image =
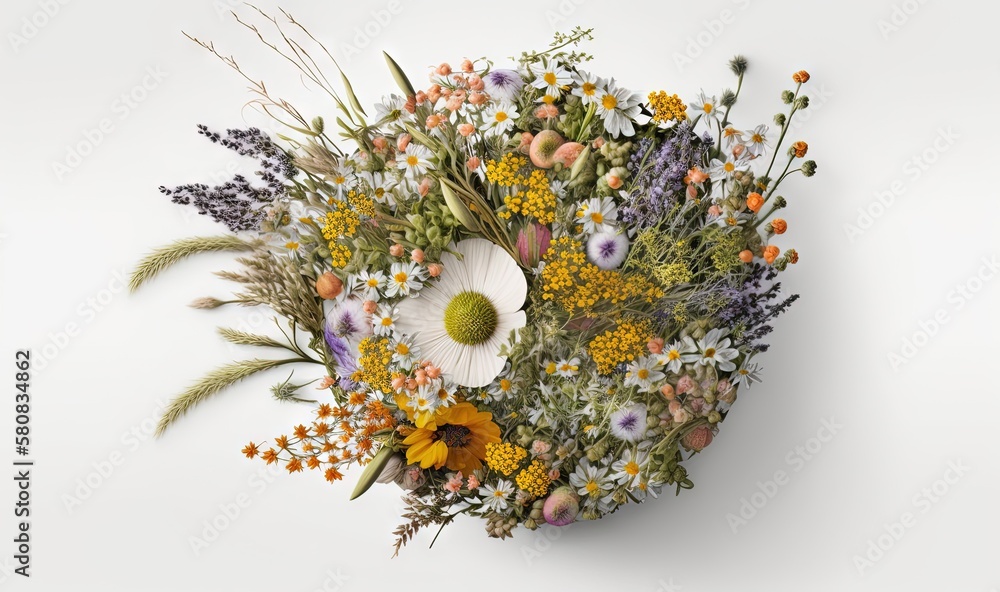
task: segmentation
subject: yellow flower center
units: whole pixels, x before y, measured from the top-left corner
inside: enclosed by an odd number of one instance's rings
[[[401,342],[396,345],[396,352],[401,355],[408,355],[410,351],[409,346],[405,343]]]
[[[376,278],[369,278],[366,283],[367,286],[373,288],[377,287],[380,281]]]
[[[511,389],[512,385],[511,381],[507,379],[501,379],[499,386],[502,391],[508,391]]]
[[[671,361],[680,359],[680,353],[676,350],[670,350],[667,355],[667,359]]]
[[[591,82],[585,82],[582,86],[582,93],[588,96],[593,96],[596,91],[596,85]]]
[[[642,368],[638,370],[637,374],[638,378],[642,380],[646,380],[649,376],[649,370],[645,368]]]
[[[600,212],[593,212],[591,215],[591,219],[595,224],[599,224],[603,223],[603,214]]]
[[[723,167],[726,172],[732,172],[736,169],[734,164],[730,162],[726,162]]]
[[[549,85],[555,85],[557,82],[557,78],[554,72],[546,72],[543,77],[544,81]]]
[[[595,481],[591,480],[586,485],[586,489],[589,494],[593,494],[599,490],[599,486]]]
[[[752,135],[751,139],[753,143],[762,143],[764,139],[761,135],[755,133],[755,134]]]
[[[611,94],[606,94],[602,99],[602,103],[603,107],[607,110],[612,110],[617,106],[618,102],[616,97]]]
[[[507,113],[502,111],[498,111],[495,115],[495,118],[496,122],[502,122],[508,119],[508,117]]]
[[[633,477],[639,473],[639,467],[637,463],[632,460],[625,465],[624,469],[625,473]]]
[[[404,272],[399,272],[394,275],[394,279],[396,283],[401,284],[405,284],[408,280],[408,275]]]
[[[383,327],[387,327],[393,325],[393,321],[391,317],[383,317],[381,320],[381,324]]]
[[[347,180],[346,179],[343,175],[335,177],[334,182],[337,184],[342,184]]]
[[[703,104],[703,111],[707,114],[712,112],[713,107],[712,103],[707,103],[707,102]]]
[[[494,497],[499,498],[505,497],[504,491],[500,490],[495,490],[493,494]]]
[[[707,348],[704,352],[704,356],[708,358],[713,358],[716,353],[716,349],[714,348]]]
[[[477,345],[483,343],[493,336],[498,326],[498,314],[494,305],[487,297],[480,293],[471,291],[464,291],[455,296],[449,303],[444,312],[444,323],[447,333],[454,341],[466,345]]]
[[[408,157],[407,155],[406,161],[407,165],[411,166],[415,166],[418,164],[419,160],[417,156],[413,155],[409,155]]]

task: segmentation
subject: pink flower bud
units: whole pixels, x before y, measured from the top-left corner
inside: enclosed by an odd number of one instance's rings
[[[479,75],[473,73],[467,77],[467,81],[468,87],[472,90],[476,91],[480,91],[484,89],[485,85],[483,81]]]
[[[673,386],[669,384],[664,384],[660,389],[661,394],[669,401],[673,401],[676,396]]]
[[[467,123],[462,123],[457,126],[457,130],[463,137],[467,137],[474,133],[476,128],[473,124]]]
[[[389,247],[389,251],[390,255],[394,257],[399,257],[403,256],[404,252],[404,247],[399,244],[395,244]]]
[[[451,74],[452,70],[451,66],[447,63],[442,63],[437,67],[436,72],[439,75],[443,76],[447,76]]]
[[[427,270],[430,277],[439,277],[443,270],[443,266],[439,263],[432,263],[427,266]]]
[[[468,101],[472,104],[478,106],[483,104],[489,99],[483,92],[475,91],[469,95]]]
[[[481,163],[480,158],[476,156],[472,156],[467,160],[466,165],[468,169],[474,171],[480,167]]]
[[[521,229],[518,234],[516,244],[522,265],[532,268],[536,267],[549,249],[552,235],[551,230],[546,226],[536,222],[528,225]]]
[[[411,253],[411,260],[419,264],[423,263],[425,258],[425,254],[422,249],[416,248]]]
[[[366,300],[363,304],[363,309],[365,313],[369,314],[373,314],[377,309],[378,303],[373,300]]]
[[[664,342],[663,338],[659,337],[655,337],[647,343],[647,348],[650,353],[654,355],[660,354],[663,350]]]
[[[474,66],[472,61],[468,59],[464,59],[461,63],[461,68],[463,72],[470,73],[474,71]]]
[[[411,140],[411,136],[405,133],[400,135],[397,139],[397,149],[401,152],[405,151],[408,145]]]
[[[421,197],[425,197],[428,193],[430,189],[431,185],[431,179],[428,177],[424,177],[418,186],[418,192]]]

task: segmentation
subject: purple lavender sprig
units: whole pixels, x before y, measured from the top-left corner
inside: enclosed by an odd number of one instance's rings
[[[265,134],[255,127],[244,130],[228,129],[224,137],[200,124],[197,132],[212,141],[232,150],[241,155],[255,158],[260,165],[256,173],[264,186],[253,186],[244,175],[237,174],[229,181],[212,187],[200,183],[181,185],[173,188],[159,187],[161,193],[171,197],[173,202],[184,205],[193,204],[201,214],[210,216],[215,220],[224,224],[233,232],[258,230],[264,217],[263,208],[277,199],[288,196],[284,180],[294,178],[298,172],[289,156]]]

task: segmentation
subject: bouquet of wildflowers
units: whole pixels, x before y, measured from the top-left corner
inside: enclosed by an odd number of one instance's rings
[[[219,186],[192,184],[161,191],[228,226],[230,235],[182,240],[147,257],[134,273],[133,289],[176,260],[200,251],[239,250],[241,270],[219,273],[240,286],[231,298],[199,298],[196,308],[263,305],[274,311],[281,337],[222,329],[221,336],[234,343],[286,351],[288,355],[243,361],[221,367],[174,400],[160,424],[161,430],[204,398],[252,374],[292,364],[307,381],[286,377],[271,390],[278,400],[316,403],[301,423],[268,444],[251,441],[242,451],[250,458],[282,465],[291,473],[314,471],[334,483],[356,465],[354,498],[378,482],[405,490],[406,522],[397,529],[396,552],[422,527],[446,525],[462,514],[480,517],[490,536],[504,538],[518,525],[533,530],[600,518],[623,506],[693,486],[682,463],[709,445],[741,391],[760,379],[755,355],[766,350],[771,321],[797,298],[780,296],[776,275],[798,260],[797,251],[777,245],[788,224],[776,215],[787,203],[777,190],[793,173],[815,174],[804,142],[785,138],[795,113],[808,107],[805,70],[793,74],[794,87],[780,95],[787,108],[769,125],[737,126],[731,119],[748,65],[742,56],[729,62],[737,87],[713,97],[701,91],[689,102],[660,90],[643,95],[587,70],[588,55],[576,49],[591,31],[558,35],[548,50],[524,53],[507,68],[482,58],[435,65],[419,90],[387,54],[388,69],[399,88],[371,110],[363,109],[344,74],[338,93],[304,47],[323,46],[286,12],[281,20],[261,13],[282,41],[267,45],[291,60],[339,110],[332,126],[323,118],[308,119],[248,76],[260,107],[289,128],[280,145],[259,130],[198,131],[208,139],[259,162],[259,179],[238,176]],[[242,74],[236,61],[195,39]]]

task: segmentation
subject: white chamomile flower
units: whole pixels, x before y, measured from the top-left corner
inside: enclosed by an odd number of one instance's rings
[[[754,157],[760,156],[765,152],[767,145],[767,138],[768,126],[762,124],[755,127],[754,130],[747,131],[748,138],[746,146],[748,153]]]
[[[430,161],[433,155],[429,149],[411,141],[407,146],[404,153],[398,161],[398,167],[404,169],[406,177],[411,178],[419,177],[424,174],[429,170],[434,168]]]
[[[649,453],[645,451],[626,449],[620,459],[611,465],[611,476],[619,485],[623,485],[631,489],[635,483],[640,473],[646,469]]]
[[[594,498],[598,498],[606,494],[611,490],[613,483],[608,476],[609,471],[608,467],[595,466],[591,465],[589,459],[584,457],[570,476],[570,485],[577,490],[577,494]]]
[[[504,479],[500,479],[496,486],[485,484],[481,486],[483,490],[484,500],[484,504],[488,506],[493,510],[500,513],[508,508],[508,498],[514,493],[512,483]]]
[[[578,223],[582,224],[585,233],[590,234],[597,232],[611,233],[616,229],[611,223],[617,221],[618,212],[617,205],[609,195],[602,198],[593,197],[581,203],[577,213]]]
[[[486,110],[481,129],[491,135],[502,135],[509,131],[513,127],[514,121],[519,115],[518,111],[514,105],[505,101],[503,101],[490,107]]]
[[[719,111],[717,105],[717,100],[716,96],[708,97],[702,90],[698,96],[696,101],[689,103],[693,110],[703,116],[706,124],[715,123],[719,117]]]
[[[398,332],[415,336],[425,359],[431,361],[458,385],[475,388],[488,386],[502,371],[507,359],[499,355],[511,332],[525,326],[526,314],[521,310],[527,294],[527,281],[517,262],[502,248],[490,241],[482,239],[467,239],[453,245],[441,257],[443,272],[437,280],[423,288],[418,299],[407,299],[398,304],[400,315],[397,325]],[[389,290],[394,286],[390,276]],[[460,259],[451,252],[459,252]]]
[[[404,108],[407,100],[397,95],[393,94],[388,96],[384,96],[381,102],[375,105],[375,117],[376,121],[383,121],[387,123],[395,122],[403,118],[407,113]]]
[[[573,81],[571,74],[555,61],[551,61],[543,60],[542,62],[531,64],[529,68],[531,72],[536,78],[531,83],[534,87],[544,91],[545,95],[556,98],[560,97],[564,89],[570,85]]]
[[[728,180],[732,179],[737,171],[745,171],[750,167],[744,158],[736,157],[728,153],[725,163],[717,158],[713,158],[710,163],[709,170],[709,174],[713,180],[723,179]]]
[[[343,196],[349,188],[354,187],[356,176],[355,178],[354,169],[347,162],[336,165],[327,177],[328,182],[332,184],[338,196]]]
[[[640,478],[636,486],[630,490],[631,495],[638,501],[641,502],[645,500],[647,495],[657,499],[663,485],[661,482],[650,479],[646,479]]]
[[[734,375],[733,382],[737,385],[742,386],[749,389],[754,382],[761,382],[760,373],[760,368],[758,364],[745,361],[742,366],[738,369]]]
[[[729,372],[735,370],[737,365],[730,361],[739,355],[739,351],[731,346],[731,340],[724,337],[725,333],[722,329],[714,328],[709,331],[697,344],[701,354],[697,362],[698,364],[716,367],[723,371]]]
[[[550,182],[550,191],[560,199],[565,198],[568,182],[561,180],[554,180]]]
[[[674,373],[679,373],[684,363],[695,362],[700,358],[696,345],[690,337],[684,336],[680,341],[676,340],[665,346],[659,356],[659,362],[668,371]]]
[[[642,439],[646,432],[647,410],[645,404],[633,404],[612,413],[610,417],[610,429],[613,436],[624,441],[631,442],[637,442]]]
[[[396,183],[392,177],[382,172],[363,172],[362,179],[366,186],[366,195],[370,198],[381,204],[393,206],[396,205],[391,201],[392,190]]]
[[[418,361],[420,352],[418,347],[411,336],[400,336],[395,340],[395,344],[392,347],[392,361],[400,366],[405,367],[411,366]]]
[[[743,137],[743,132],[730,125],[722,130],[722,137],[724,138],[726,147],[730,147],[734,144],[742,144],[744,140]]]
[[[578,374],[580,365],[580,360],[577,356],[570,359],[563,359],[556,363],[556,373],[563,378],[570,378],[574,377]]]
[[[501,401],[513,395],[516,391],[514,384],[509,378],[503,377],[491,384],[488,390],[489,397],[494,401]]]
[[[574,84],[572,94],[581,98],[582,104],[588,106],[599,102],[604,92],[605,81],[593,74],[582,71],[578,71],[573,74]]]
[[[415,262],[395,262],[391,266],[385,294],[388,297],[394,297],[399,295],[408,296],[413,292],[421,289],[423,285],[423,272]]]
[[[645,356],[641,356],[629,364],[625,377],[625,385],[635,386],[642,392],[652,392],[654,384],[665,379],[665,374],[659,370],[659,362],[654,358]]]
[[[442,379],[438,379],[431,382],[430,385],[433,389],[433,395],[436,399],[436,406],[442,408],[447,408],[457,402],[456,395],[457,388],[451,384],[446,384]]]
[[[373,272],[367,270],[363,270],[355,277],[354,284],[355,291],[360,291],[361,298],[365,300],[379,301],[381,297],[380,291],[386,289],[386,277],[383,271],[377,270]]]
[[[603,121],[606,131],[614,137],[620,136],[631,136],[635,134],[633,119],[641,113],[640,104],[642,100],[640,95],[624,88],[619,88],[613,78],[608,84],[605,92],[597,104],[597,112]]]
[[[381,336],[392,336],[395,330],[395,323],[399,317],[398,308],[383,304],[378,309],[372,320],[375,334]]]

